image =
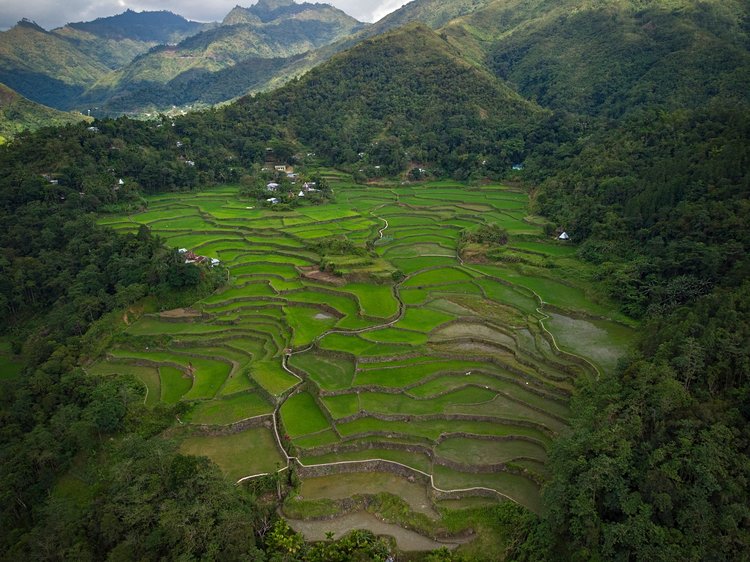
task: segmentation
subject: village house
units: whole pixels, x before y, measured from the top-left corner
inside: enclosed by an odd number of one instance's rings
[[[267,200],[265,201],[271,204],[271,205],[275,205],[279,203],[279,199],[278,199],[274,197],[272,198],[265,199]]]
[[[221,264],[220,260],[215,258],[209,258],[205,256],[198,255],[191,251],[185,248],[181,248],[177,251],[183,258],[186,264],[207,264],[213,267]]]
[[[270,192],[276,192],[280,186],[277,182],[271,182],[267,184],[266,189]]]

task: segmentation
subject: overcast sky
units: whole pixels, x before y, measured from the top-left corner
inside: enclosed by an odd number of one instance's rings
[[[257,0],[87,0],[0,0],[0,30],[8,29],[21,19],[25,17],[35,21],[44,28],[49,29],[61,26],[69,22],[89,21],[101,17],[115,15],[129,8],[136,11],[149,10],[168,10],[195,21],[221,21],[228,12],[237,4],[247,7],[254,4]],[[361,21],[376,21],[410,0],[327,0],[327,2],[341,9]],[[318,0],[321,4],[325,0]]]

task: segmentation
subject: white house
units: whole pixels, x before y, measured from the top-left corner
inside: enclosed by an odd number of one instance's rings
[[[274,197],[275,198],[268,198],[266,201],[271,204],[274,205],[279,203],[279,201],[278,199]]]
[[[568,236],[567,232],[563,232],[563,233],[559,235],[558,239],[561,240],[566,241],[570,239],[569,234]]]
[[[299,191],[298,196],[298,197],[302,198],[300,197],[305,197],[305,192],[303,191]]]
[[[268,191],[275,192],[280,186],[279,184],[274,182],[269,182],[266,187]]]
[[[284,165],[276,165],[275,168],[276,171],[281,172],[285,172],[287,171],[287,167]]]

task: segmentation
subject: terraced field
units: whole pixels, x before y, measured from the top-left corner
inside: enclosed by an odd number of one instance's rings
[[[332,178],[337,203],[280,212],[254,207],[231,187],[150,199],[147,212],[101,220],[119,231],[133,231],[144,223],[171,245],[221,260],[228,273],[228,286],[188,310],[146,315],[129,327],[124,341],[92,370],[99,373],[128,372],[140,378],[148,389],[146,404],[188,402],[191,410],[179,421],[186,451],[207,454],[237,480],[294,465],[303,479],[338,475],[337,484],[358,493],[357,472],[389,472],[424,484],[434,501],[479,496],[514,500],[536,511],[549,445],[567,427],[568,403],[576,377],[597,377],[602,369],[611,369],[632,339],[632,329],[603,302],[596,302],[570,246],[545,238],[536,222],[527,217],[527,195],[498,185],[475,188],[447,183],[386,187],[360,187],[339,176]],[[486,222],[499,223],[510,231],[513,260],[481,265],[466,265],[456,253],[461,231]],[[313,243],[329,236],[344,236],[360,247],[375,248],[364,255],[318,255]],[[318,264],[333,264],[337,273],[322,275]]]

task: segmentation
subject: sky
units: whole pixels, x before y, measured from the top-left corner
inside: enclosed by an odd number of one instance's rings
[[[88,0],[0,0],[0,30],[8,29],[24,17],[33,20],[46,29],[58,27],[70,22],[90,21],[99,17],[111,16],[122,12],[127,9],[138,11],[168,10],[192,20],[201,21],[221,21],[228,12],[236,5],[247,7],[254,4],[257,0]],[[361,21],[374,22],[402,6],[410,0],[306,0],[311,2],[330,3]]]

